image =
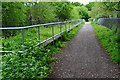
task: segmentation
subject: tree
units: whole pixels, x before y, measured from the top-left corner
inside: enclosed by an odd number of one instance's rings
[[[10,26],[14,27],[12,26],[18,26],[19,23],[22,22],[26,21],[26,9],[23,2],[2,2],[2,17],[3,27],[12,27]]]
[[[90,3],[85,5],[86,8],[88,8],[88,11],[91,11],[93,6],[94,6],[94,2],[90,2]]]
[[[41,22],[45,21],[43,22],[50,22],[54,21],[56,16],[55,9],[51,4],[50,2],[41,2],[37,3],[34,3],[36,4],[32,6],[31,11],[31,16],[32,16],[34,20],[40,20]]]
[[[74,6],[73,6],[70,17],[70,19],[80,19],[82,17],[79,15],[78,8],[79,7]]]
[[[82,6],[84,5],[79,2],[72,2],[72,5],[77,6]]]
[[[73,8],[72,7],[70,2],[56,2],[58,3],[54,3],[54,5],[56,9],[56,11],[55,11],[57,15],[57,18],[62,21],[67,20],[71,19],[70,18],[71,12]]]
[[[96,2],[93,8],[92,7],[92,11],[88,14],[93,18],[97,18],[95,19],[100,18],[120,18],[120,2]]]
[[[87,19],[89,18],[88,13],[88,9],[86,7],[82,6],[83,7],[78,7],[78,10],[79,14],[81,17],[82,18],[88,21]]]

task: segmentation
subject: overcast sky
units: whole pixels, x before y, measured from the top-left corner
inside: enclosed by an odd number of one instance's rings
[[[85,4],[87,4],[91,1],[93,0],[69,0],[67,1],[78,2]]]

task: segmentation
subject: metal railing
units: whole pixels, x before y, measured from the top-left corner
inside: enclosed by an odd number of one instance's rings
[[[66,32],[64,31],[69,31],[83,22],[84,22],[84,19],[79,19],[77,20],[67,21],[61,22],[57,22],[44,24],[40,24],[28,26],[22,27],[14,27],[4,28],[0,28],[0,30],[21,30],[21,33],[22,37],[21,35],[22,39],[21,40],[22,44],[20,45],[24,45],[24,42],[25,38],[24,33],[25,29],[36,28],[37,28],[38,42],[39,40],[38,44],[37,44],[31,47],[37,47],[35,46],[47,44],[54,41],[55,39],[61,37],[62,33]],[[48,39],[41,41],[41,35],[40,37],[41,33],[41,26],[47,26],[50,25],[52,26],[52,37],[49,37]],[[60,32],[57,34],[55,34],[54,24],[55,25],[59,25]],[[65,29],[66,30],[62,30],[62,27],[64,23]],[[15,52],[13,51],[0,51],[1,52]],[[19,51],[19,52],[23,52],[24,51]],[[25,51],[27,50],[23,50]],[[69,26],[66,26],[67,25]],[[70,27],[71,26],[73,27]]]

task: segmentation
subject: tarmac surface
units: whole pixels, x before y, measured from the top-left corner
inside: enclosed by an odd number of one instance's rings
[[[98,40],[97,39],[96,35],[94,31],[94,30],[89,22],[86,22],[84,26],[80,29],[77,35],[70,41],[68,43],[67,47],[62,49],[60,54],[58,54],[57,59],[53,64],[54,64],[54,71],[51,75],[51,78],[118,78],[120,74],[119,70],[118,65],[112,62],[110,56],[107,55],[109,54],[105,52],[105,51]]]

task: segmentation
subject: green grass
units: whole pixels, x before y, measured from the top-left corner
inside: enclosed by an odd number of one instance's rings
[[[80,25],[69,32],[65,32],[62,36],[63,37],[58,39],[54,42],[54,46],[52,43],[46,46],[40,47],[38,46],[29,50],[26,52],[21,54],[19,53],[4,53],[2,57],[3,65],[2,70],[3,68],[2,76],[3,74],[3,79],[16,79],[14,78],[21,79],[21,78],[28,79],[40,79],[47,78],[51,77],[48,75],[53,71],[51,67],[52,67],[52,64],[51,63],[56,59],[55,57],[59,52],[61,49],[62,48],[66,46],[67,41],[68,41],[76,35],[78,31],[83,25],[82,23],[81,25]]]
[[[0,54],[0,80],[2,77],[2,73],[1,69],[2,71],[2,66],[1,61],[2,63],[2,56],[1,58],[2,54]],[[2,47],[2,38],[0,36],[0,47]],[[0,51],[2,51],[2,48],[0,48]]]
[[[113,62],[118,63],[120,63],[120,33],[119,35],[120,31],[119,33],[119,28],[113,28],[112,30],[108,28],[97,24],[93,22],[91,22],[92,26],[93,26],[94,30],[96,33],[98,39],[101,43],[103,47],[104,47],[111,57],[113,61]]]
[[[20,32],[21,31],[16,31],[19,32],[15,35],[17,36],[7,38],[7,39],[2,40],[3,44],[3,48],[4,46],[3,50],[8,51],[13,51],[24,50],[30,47],[27,46],[31,45],[31,46],[35,45],[39,42],[38,39],[38,29],[36,28],[31,28],[29,29],[25,29],[24,32],[24,46],[23,47],[21,46],[22,42],[22,36]],[[40,42],[42,42],[44,40],[49,39],[47,38],[52,37],[52,26],[51,25],[49,26],[41,26],[40,29]],[[54,35],[60,33],[60,25],[54,25]],[[66,29],[64,23],[62,26],[62,31],[64,31]],[[69,27],[68,23],[67,25],[67,29]],[[72,27],[71,25],[70,27]]]

